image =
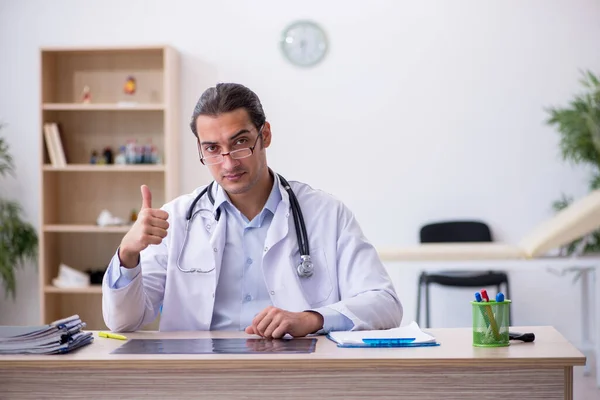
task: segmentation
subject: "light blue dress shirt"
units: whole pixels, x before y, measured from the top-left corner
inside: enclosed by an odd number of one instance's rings
[[[261,212],[250,221],[231,202],[224,190],[218,185],[215,198],[214,211],[221,207],[221,212],[227,212],[226,242],[216,291],[211,330],[231,330],[240,331],[251,325],[255,316],[265,308],[272,305],[262,271],[262,255],[267,232],[278,205],[282,199],[278,183],[275,181],[269,196]],[[323,328],[317,333],[324,333],[340,330],[350,330],[353,326],[352,320],[337,311],[326,307],[311,310],[322,314],[324,321]],[[118,289],[126,286],[141,272],[140,264],[131,270],[125,267],[113,268],[109,273],[109,288]]]

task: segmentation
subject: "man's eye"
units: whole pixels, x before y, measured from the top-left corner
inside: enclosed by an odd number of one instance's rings
[[[209,146],[205,148],[205,151],[211,153],[212,153],[216,151],[216,146]]]
[[[239,145],[247,143],[249,141],[245,138],[240,138],[242,139],[237,140],[236,145]]]

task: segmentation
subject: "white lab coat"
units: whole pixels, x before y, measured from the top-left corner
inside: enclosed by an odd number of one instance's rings
[[[400,325],[403,309],[389,277],[374,248],[364,236],[354,216],[344,204],[330,195],[299,182],[290,182],[301,208],[305,220],[314,272],[310,278],[300,278],[296,270],[300,257],[288,193],[276,178],[282,195],[266,237],[262,267],[267,289],[274,307],[296,312],[327,306],[343,314],[354,323],[353,330],[393,328]],[[225,245],[227,212],[222,212],[218,223],[212,212],[212,205],[207,195],[203,196],[194,209],[200,211],[191,223],[187,244],[179,262],[182,269],[201,268],[206,271],[215,268],[211,273],[183,273],[177,266],[186,226],[186,213],[192,201],[203,187],[166,204],[161,208],[169,213],[169,227],[167,236],[160,245],[151,245],[141,253],[141,271],[130,284],[119,289],[111,289],[107,284],[108,270],[103,283],[103,316],[107,327],[114,331],[134,331],[153,321],[162,307],[159,330],[163,331],[182,330],[210,330],[219,273]],[[119,268],[119,260],[115,253],[108,268]]]

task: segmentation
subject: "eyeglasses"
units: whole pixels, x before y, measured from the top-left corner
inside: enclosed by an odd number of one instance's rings
[[[260,137],[262,136],[262,126],[255,141],[253,146],[245,148],[238,149],[217,155],[211,156],[204,156],[200,149],[200,160],[203,165],[214,165],[222,163],[224,160],[224,156],[229,155],[233,159],[241,159],[249,157],[253,154],[254,149],[256,146]]]

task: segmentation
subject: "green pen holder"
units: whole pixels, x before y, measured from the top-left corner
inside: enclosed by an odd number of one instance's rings
[[[509,324],[510,300],[506,300],[502,302],[489,301],[491,302],[480,302],[472,301],[473,335],[473,346],[480,347],[498,347],[509,346]]]

